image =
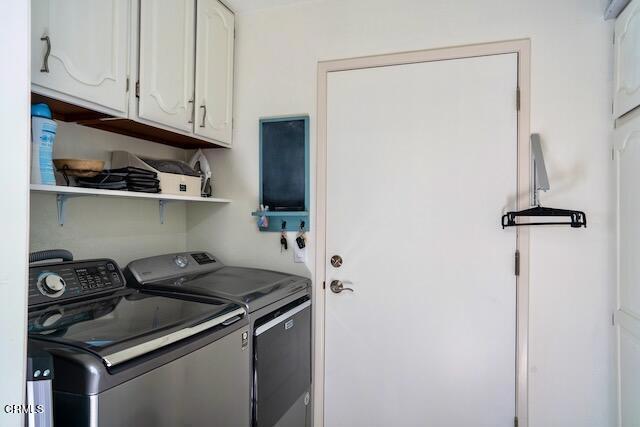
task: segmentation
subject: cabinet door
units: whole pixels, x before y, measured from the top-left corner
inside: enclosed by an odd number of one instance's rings
[[[619,418],[622,426],[640,426],[640,407],[637,402],[640,391],[640,264],[637,259],[640,251],[640,193],[637,188],[640,177],[640,116],[637,116],[617,127],[614,133],[614,140],[617,151],[617,188],[618,228],[617,232],[618,248],[617,280],[618,284],[618,305],[615,314],[615,323],[617,327],[618,349],[618,387],[620,395]]]
[[[615,25],[615,50],[614,115],[616,119],[640,104],[640,0],[633,0],[618,18]]]
[[[139,98],[138,113],[139,117],[164,125],[185,131],[193,131],[194,62],[195,58],[194,45],[195,29],[194,0],[142,0],[140,12]]]
[[[32,57],[32,83],[36,92],[40,91],[53,96],[58,93],[103,107],[118,112],[127,112],[128,33],[129,0],[32,0]]]
[[[231,144],[232,130],[233,67],[234,29],[234,15],[226,7],[216,0],[197,0],[196,49],[196,102],[197,110],[196,114],[195,133],[227,144]]]

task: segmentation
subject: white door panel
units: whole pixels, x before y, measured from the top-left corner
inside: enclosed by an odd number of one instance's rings
[[[230,145],[232,134],[233,63],[234,39],[234,16],[226,7],[216,0],[197,0],[196,73],[196,105],[198,109],[196,113],[195,133]]]
[[[620,343],[619,345],[620,357],[619,362],[620,366],[620,370],[623,374],[620,378],[620,394],[621,423],[622,427],[632,427],[640,425],[640,407],[637,403],[638,396],[640,395],[640,337],[621,325],[618,330]]]
[[[618,330],[618,377],[620,396],[620,421],[622,427],[634,427],[640,425],[640,411],[636,401],[640,390],[640,378],[638,374],[640,366],[640,267],[637,260],[637,255],[640,250],[640,225],[638,221],[640,214],[640,195],[637,191],[640,169],[640,116],[627,121],[615,130],[614,139],[617,150],[618,179],[617,184],[618,206],[618,305],[616,315],[616,323]]]
[[[126,80],[127,76],[129,0],[32,0],[32,84],[121,112],[126,112],[127,100]],[[47,41],[40,38],[49,37],[50,51],[47,59]],[[46,61],[48,65],[48,71],[43,70]]]
[[[615,60],[614,107],[614,117],[618,117],[636,107],[640,104],[640,1],[636,0],[630,3],[616,21],[615,26]]]
[[[171,127],[185,131],[193,131],[194,64],[195,60],[195,0],[142,0],[140,14],[140,92],[138,112],[140,117]]]
[[[339,253],[345,262],[338,270],[326,264],[325,377],[325,425],[332,427],[351,426],[512,426],[515,412],[515,278],[513,270],[516,231],[500,229],[499,220],[502,209],[516,192],[517,118],[515,99],[517,83],[517,56],[513,54],[329,73],[327,115],[327,258]],[[333,279],[348,281],[354,292],[331,293],[328,286]]]
[[[620,231],[619,237],[620,253],[620,309],[640,319],[640,263],[635,259],[640,250],[640,223],[638,219],[640,212],[640,196],[637,191],[637,185],[640,175],[640,134],[627,140],[624,149],[620,153],[619,157]]]

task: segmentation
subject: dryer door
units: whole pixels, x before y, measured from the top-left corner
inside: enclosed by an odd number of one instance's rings
[[[305,426],[310,424],[309,397],[311,381],[311,302],[307,299],[293,304],[282,314],[277,313],[276,317],[268,316],[257,321],[254,336],[254,386],[253,425],[261,427]]]

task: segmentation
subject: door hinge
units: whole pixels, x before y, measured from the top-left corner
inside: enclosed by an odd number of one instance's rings
[[[518,423],[518,418],[516,415],[514,418],[514,427],[518,427],[519,421]]]
[[[129,77],[127,77],[126,82],[126,92],[129,92],[130,85],[130,81]]]
[[[517,250],[515,251],[514,260],[514,270],[515,276],[519,276],[520,274],[520,254],[519,250]]]
[[[135,96],[139,98],[140,94],[140,85],[139,81],[137,81],[135,87]]]
[[[520,99],[521,97],[520,93],[520,89],[521,88],[517,87],[516,92],[516,110],[519,111],[520,111],[520,103],[521,103]]]

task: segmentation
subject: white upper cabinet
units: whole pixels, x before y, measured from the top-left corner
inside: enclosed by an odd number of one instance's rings
[[[640,0],[633,0],[619,16],[615,25],[615,50],[614,107],[614,118],[617,118],[640,105]]]
[[[139,64],[139,94],[138,117],[173,128],[188,132],[193,130],[193,113],[195,45],[195,0],[140,0]]]
[[[129,0],[32,0],[32,21],[31,25],[32,37],[32,82],[34,91],[49,96],[67,100],[71,98],[79,104],[116,115],[126,116],[128,95],[127,86],[129,39],[128,35],[129,21]]]
[[[234,14],[216,0],[197,0],[196,37],[196,70],[195,97],[197,109],[196,113],[195,134],[203,136],[227,144],[231,144],[232,132],[233,70],[234,40]]]

